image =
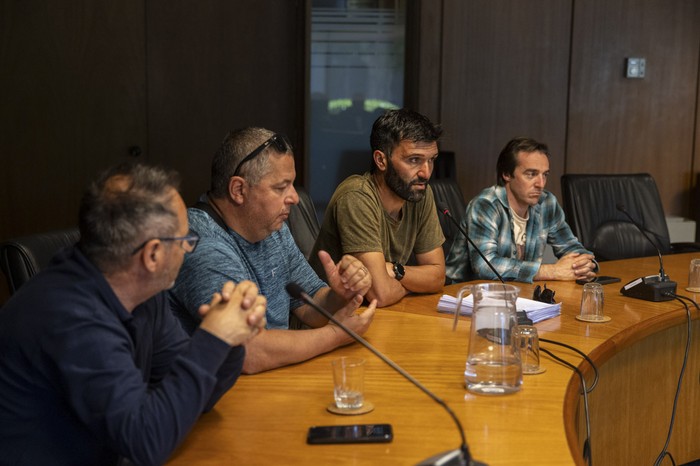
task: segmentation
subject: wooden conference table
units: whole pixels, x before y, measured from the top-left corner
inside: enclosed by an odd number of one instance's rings
[[[353,464],[410,465],[460,445],[459,434],[450,416],[436,403],[356,342],[303,363],[241,378],[210,413],[204,414],[168,463],[172,465],[269,464],[302,465]],[[452,316],[436,312],[440,294],[405,297],[400,303],[378,311],[366,339],[449,404],[463,425],[473,457],[490,465],[583,465],[582,446],[586,431],[577,375],[542,352],[543,375],[525,376],[521,391],[511,395],[493,397],[470,394],[464,387],[464,373],[470,327],[468,318],[461,318],[456,332],[452,332]],[[621,296],[619,287],[636,277],[655,274],[659,268],[658,257],[601,263],[601,274],[619,276],[623,282],[605,286],[605,313],[613,319],[600,325],[577,321],[582,287],[572,282],[549,282],[562,306],[561,316],[536,324],[541,338],[567,343],[587,353],[600,368],[600,381],[589,397],[593,465],[652,465],[664,445],[686,342],[686,311],[677,300],[654,303]],[[693,340],[677,411],[669,449],[678,465],[700,457],[700,328],[697,310],[691,308]],[[325,409],[333,400],[330,361],[340,356],[366,357],[365,395],[376,407],[371,413],[357,416],[333,415]],[[386,444],[307,445],[305,441],[308,426],[352,424],[357,423],[391,423],[395,440]],[[694,299],[700,297],[686,291],[689,260],[700,255],[685,254],[664,257],[666,271],[678,284],[678,293]],[[541,345],[585,371],[589,385],[593,375],[584,361],[572,351],[550,344]],[[530,298],[535,285],[515,284],[521,288],[520,296]],[[456,296],[462,285],[446,286],[444,292]]]

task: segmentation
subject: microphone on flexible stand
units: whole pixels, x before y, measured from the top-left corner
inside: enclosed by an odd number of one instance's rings
[[[460,448],[440,453],[421,462],[416,466],[486,466],[486,464],[472,459],[461,423],[454,413],[445,402],[434,394],[417,380],[379,351],[363,338],[336,319],[330,312],[316,304],[312,298],[295,282],[291,282],[286,285],[286,289],[289,295],[306,303],[340,328],[355,340],[373,353],[379,358],[439,404],[447,411],[457,425],[461,438]]]
[[[623,203],[619,203],[615,206],[620,212],[624,213],[631,222],[655,248],[658,254],[660,266],[659,275],[652,275],[635,279],[623,286],[620,291],[623,295],[635,298],[654,302],[658,302],[672,300],[677,290],[677,283],[669,279],[664,270],[661,251],[646,233],[642,227],[637,223],[627,211]]]
[[[436,206],[439,211],[453,222],[466,239],[497,277],[500,282],[504,285],[506,284],[503,278],[491,263],[474,243],[461,225],[452,215],[448,207],[443,202],[436,202]],[[532,325],[532,320],[527,315],[525,311],[516,311],[519,326],[520,325]],[[455,312],[455,318],[453,324],[453,331],[456,327],[458,318],[458,312]]]
[[[452,215],[448,207],[444,203],[440,202],[436,202],[436,206],[440,212],[452,221],[463,235],[471,246],[476,250],[479,255],[489,267],[497,277],[501,283],[505,284],[505,281],[488,259],[484,255],[480,250],[473,242],[467,233]]]

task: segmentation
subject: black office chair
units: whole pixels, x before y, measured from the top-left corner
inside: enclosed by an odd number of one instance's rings
[[[299,204],[292,206],[287,222],[288,226],[297,245],[307,259],[308,259],[320,230],[320,226],[313,201],[306,190],[300,187],[295,187],[299,196]]]
[[[562,202],[567,221],[573,232],[585,247],[593,252],[599,261],[611,260],[656,255],[657,251],[618,207],[622,206],[637,223],[641,226],[663,254],[682,252],[700,251],[700,243],[671,243],[663,207],[655,181],[651,175],[645,173],[608,175],[596,174],[566,174],[561,177]]]
[[[10,294],[14,294],[23,284],[47,266],[53,256],[60,250],[77,242],[80,236],[77,227],[72,229],[60,230],[21,237],[9,240],[0,244],[0,267],[6,277]]]
[[[430,181],[436,204],[442,203],[448,207],[454,219],[459,223],[464,216],[466,209],[466,204],[461,189],[455,180],[451,178],[439,178]],[[440,212],[438,212],[438,216],[445,238],[445,242],[442,246],[446,257],[448,254],[455,237],[460,234],[459,230],[453,222]]]

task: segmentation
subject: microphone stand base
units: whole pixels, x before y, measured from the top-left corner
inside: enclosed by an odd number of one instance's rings
[[[674,299],[671,295],[676,293],[677,287],[677,283],[667,279],[663,281],[656,275],[641,277],[632,281],[621,288],[620,293],[626,296],[653,302],[659,302],[668,301]]]
[[[420,462],[415,466],[487,466],[487,464],[472,459],[468,461],[464,458],[463,452],[460,448],[443,452],[430,457]]]

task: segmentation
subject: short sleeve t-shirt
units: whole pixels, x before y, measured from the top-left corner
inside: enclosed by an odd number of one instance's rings
[[[432,191],[429,186],[425,196],[419,202],[406,202],[402,209],[402,214],[399,220],[394,219],[383,209],[376,184],[370,172],[363,175],[353,175],[341,183],[332,197],[325,214],[323,224],[310,258],[313,269],[323,278],[323,270],[317,255],[318,250],[326,250],[336,262],[345,254],[352,254],[366,252],[381,252],[388,262],[407,263],[412,253],[419,254],[426,253],[440,247],[445,240],[437,215]]]

